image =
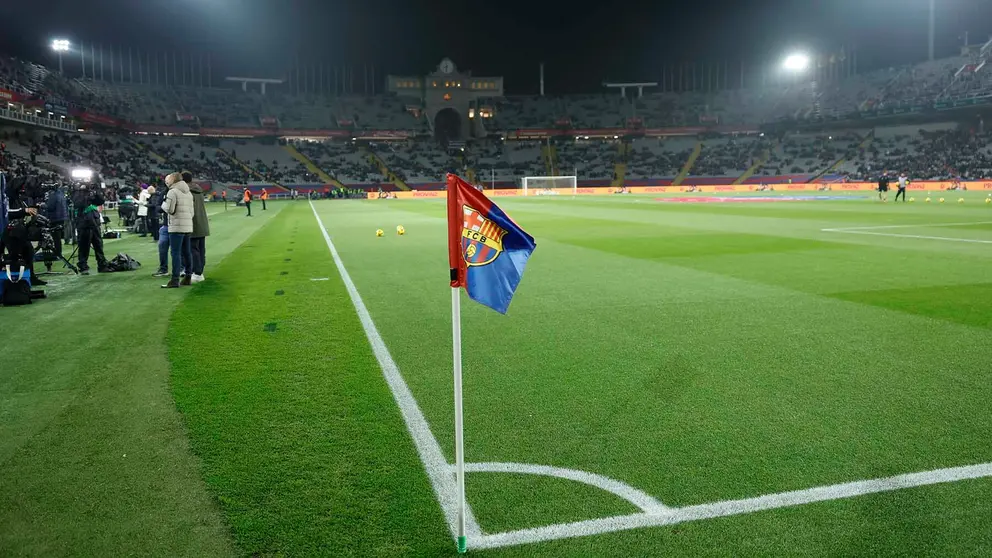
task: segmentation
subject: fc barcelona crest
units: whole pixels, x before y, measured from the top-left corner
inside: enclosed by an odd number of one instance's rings
[[[462,238],[463,257],[468,266],[484,266],[494,261],[503,251],[502,240],[506,231],[485,217],[479,211],[467,205],[463,205],[464,219]]]

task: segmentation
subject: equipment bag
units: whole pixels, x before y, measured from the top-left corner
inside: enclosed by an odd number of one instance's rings
[[[113,259],[108,262],[107,267],[111,272],[127,271],[131,271],[139,269],[141,265],[141,263],[124,253],[118,253]]]
[[[12,272],[12,266],[8,265],[0,269],[0,303],[5,306],[16,306],[30,304],[32,298],[30,273],[24,266],[20,266],[18,272]]]

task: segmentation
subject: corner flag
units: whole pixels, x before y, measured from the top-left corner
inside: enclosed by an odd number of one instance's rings
[[[448,243],[452,301],[452,327],[455,415],[455,470],[458,504],[457,549],[459,553],[467,552],[465,486],[462,369],[462,349],[460,315],[460,288],[464,287],[470,298],[505,315],[531,253],[536,247],[534,239],[513,222],[502,210],[469,184],[454,174],[447,174]]]
[[[525,266],[536,245],[534,239],[510,219],[503,211],[480,192],[456,175],[447,174],[447,199],[449,246],[449,265],[451,269],[451,287],[465,287],[470,298],[503,314],[507,312],[510,302],[522,276]]]

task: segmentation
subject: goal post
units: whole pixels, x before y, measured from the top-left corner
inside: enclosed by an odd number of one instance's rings
[[[522,182],[523,196],[545,195],[576,194],[577,186],[577,176],[557,176],[555,177],[523,177]]]

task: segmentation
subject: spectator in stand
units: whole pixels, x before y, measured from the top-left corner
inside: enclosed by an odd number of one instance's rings
[[[193,200],[189,187],[180,173],[172,173],[166,177],[165,181],[169,190],[161,209],[168,215],[168,230],[169,242],[172,259],[172,275],[170,281],[161,288],[177,288],[181,285],[191,285],[192,259],[190,243],[190,238],[193,231],[193,219],[194,215]],[[181,267],[187,271],[180,284],[180,271]]]
[[[203,191],[201,185],[193,182],[193,177],[191,173],[185,171],[182,176],[184,181],[188,184],[193,197],[193,229],[191,237],[192,270],[187,269],[188,273],[192,273],[191,282],[195,284],[204,280],[205,254],[205,239],[209,234],[209,224],[205,207]]]

